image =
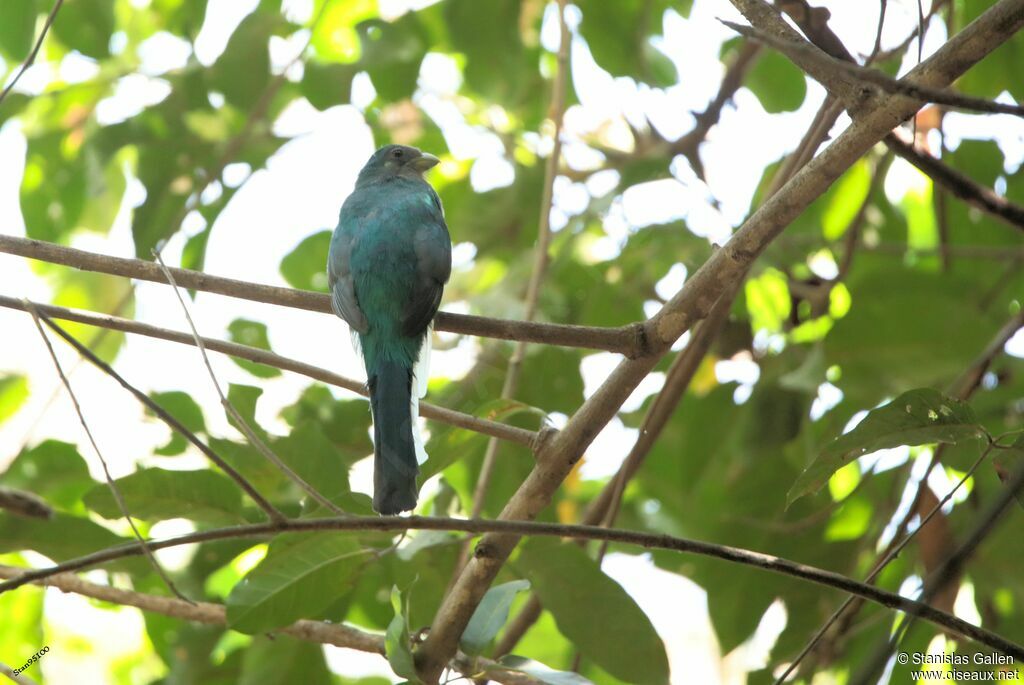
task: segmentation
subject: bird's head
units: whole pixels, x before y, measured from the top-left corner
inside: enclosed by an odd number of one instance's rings
[[[436,156],[421,151],[415,147],[400,145],[386,145],[375,152],[360,172],[359,182],[370,182],[400,177],[422,180],[423,173],[438,164],[439,160]]]

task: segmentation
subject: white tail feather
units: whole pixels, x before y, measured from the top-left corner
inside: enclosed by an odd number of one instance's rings
[[[419,399],[426,395],[429,378],[430,359],[432,348],[432,341],[433,325],[427,329],[419,354],[418,360],[414,367],[412,380],[413,390],[410,403],[411,419],[413,438],[418,464],[424,464],[428,457],[419,425]]]

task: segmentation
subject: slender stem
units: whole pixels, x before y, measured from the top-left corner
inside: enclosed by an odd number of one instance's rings
[[[565,109],[569,67],[568,63],[571,38],[565,16],[566,0],[558,0],[557,8],[560,31],[560,41],[557,53],[557,69],[552,87],[551,117],[553,124],[552,150],[546,162],[544,183],[538,220],[538,236],[535,248],[533,268],[524,300],[524,321],[532,322],[535,317],[542,283],[546,274],[549,258],[548,252],[551,238],[550,217],[553,205],[553,188],[561,155],[561,135]],[[500,443],[492,437],[488,442],[481,468],[474,491],[470,518],[480,517],[493,475]],[[501,399],[509,399],[515,396],[528,341],[520,340],[516,344],[508,365],[501,393]],[[460,550],[460,556],[455,568],[456,576],[461,570],[469,556],[469,539]]]
[[[206,349],[172,274],[158,252],[154,250],[153,256],[164,273],[183,311],[192,334],[193,339],[223,407],[252,446],[301,489],[323,506],[337,515],[345,515],[345,512],[324,496],[284,462],[280,458],[256,433],[224,393],[210,362]]]
[[[851,579],[837,573],[770,555],[733,547],[661,534],[655,534],[621,529],[530,521],[456,519],[414,516],[408,517],[385,516],[309,519],[290,519],[277,523],[250,524],[199,531],[171,538],[149,541],[151,548],[155,550],[216,540],[258,537],[280,532],[441,530],[480,533],[499,532],[506,535],[532,535],[599,540],[702,555],[806,580],[820,585],[854,593],[882,606],[905,612],[918,612],[921,617],[946,629],[1020,659],[1024,659],[1024,646],[930,606]],[[142,554],[139,543],[131,542],[45,568],[26,571],[0,584],[0,593],[47,578],[114,560]]]
[[[0,93],[0,104],[4,100],[26,71],[34,62],[45,38],[56,17],[57,14],[65,0],[55,0],[54,4],[29,54],[13,80]]]
[[[435,319],[435,328],[442,331],[511,340],[524,340],[537,343],[607,350],[633,357],[647,352],[641,324],[630,324],[615,328],[594,327],[515,321],[476,316],[439,312]],[[91,271],[160,283],[168,283],[158,265],[148,261],[104,255],[36,240],[0,234],[0,253],[6,253]],[[170,268],[177,282],[183,288],[311,311],[332,314],[329,295],[226,278],[187,269]]]
[[[812,160],[751,216],[725,246],[716,251],[663,308],[644,324],[649,354],[622,362],[558,433],[540,447],[536,465],[501,513],[501,519],[532,519],[544,510],[583,452],[676,339],[707,314],[723,291],[743,276],[756,258],[804,209],[891,130],[894,123],[911,116],[920,104],[905,97],[880,97],[867,102],[852,123],[827,149]],[[476,547],[475,554],[441,604],[428,635],[416,655],[420,679],[433,685],[455,652],[458,641],[468,621],[518,541],[514,535],[487,534]],[[1000,0],[908,74],[907,80],[934,87],[944,87],[1010,37],[1024,22],[1024,0]]]
[[[205,602],[187,603],[170,597],[160,596],[89,582],[73,574],[66,573],[34,581],[36,584],[124,606],[132,606],[147,612],[160,614],[183,620],[210,625],[227,626],[226,611],[223,605]],[[327,644],[385,656],[384,637],[348,625],[303,619],[275,630],[273,634],[283,634],[313,643]],[[467,677],[486,669],[489,680],[510,685],[543,685],[541,681],[514,671],[507,670],[495,662],[485,659],[474,661],[460,654],[455,664]],[[16,578],[27,570],[12,566],[0,565],[0,578]],[[5,666],[0,663],[0,674]]]
[[[37,315],[54,331],[94,365],[113,378],[162,420],[184,437],[219,467],[240,486],[267,515],[273,522],[278,523],[285,521],[286,517],[264,497],[235,469],[179,421],[144,393],[127,382],[119,373],[41,311]]]
[[[101,464],[107,484],[118,508],[131,529],[134,536],[139,542],[147,559],[157,574],[171,592],[181,600],[191,603],[191,600],[182,594],[159,563],[135,524],[120,490],[110,472],[108,464],[99,447],[85,417],[76,395],[66,375],[51,343],[40,321],[40,313],[25,299],[24,304],[28,308],[34,323],[46,347],[61,382],[68,393],[80,423],[91,445]]]
[[[261,349],[227,341],[203,337],[205,348],[268,366],[297,373],[350,391],[365,396],[367,391],[364,383],[337,374],[328,370]],[[195,341],[190,334],[154,326],[129,319],[38,303],[31,303],[35,308],[53,318],[62,319],[188,345],[194,345]],[[420,403],[420,412],[423,417],[532,447],[537,437],[536,432],[499,423],[426,403]],[[26,311],[23,301],[0,295],[0,307]]]

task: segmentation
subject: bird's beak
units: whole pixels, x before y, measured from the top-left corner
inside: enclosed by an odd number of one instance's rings
[[[408,166],[421,173],[426,171],[432,168],[440,162],[439,158],[431,154],[423,152],[419,157],[412,160],[408,163]]]

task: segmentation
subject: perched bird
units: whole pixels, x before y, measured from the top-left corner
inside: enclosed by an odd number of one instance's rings
[[[334,312],[348,323],[366,368],[374,429],[374,510],[382,514],[395,514],[415,508],[419,465],[426,458],[417,423],[419,398],[426,393],[430,347],[430,326],[451,271],[451,243],[439,197],[422,175],[440,160],[411,146],[388,145],[376,151],[360,172],[353,193],[345,200],[330,245],[327,269]]]

